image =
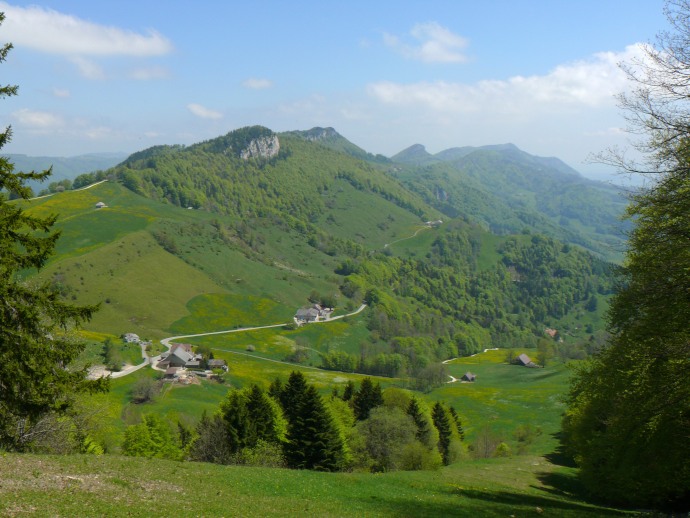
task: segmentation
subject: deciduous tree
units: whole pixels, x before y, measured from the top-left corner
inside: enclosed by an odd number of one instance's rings
[[[665,4],[671,30],[660,34],[656,44],[645,47],[643,58],[624,67],[636,87],[633,92],[620,98],[632,130],[641,135],[637,145],[644,158],[637,162],[627,161],[624,155],[614,152],[603,157],[626,172],[643,172],[650,175],[651,182],[632,197],[628,213],[634,224],[624,267],[620,271],[618,291],[613,300],[609,314],[611,338],[608,345],[575,376],[569,396],[569,407],[564,422],[565,442],[580,466],[582,480],[593,493],[616,502],[638,505],[687,509],[690,504],[690,442],[688,438],[690,423],[690,289],[690,101],[690,1],[674,0]]]

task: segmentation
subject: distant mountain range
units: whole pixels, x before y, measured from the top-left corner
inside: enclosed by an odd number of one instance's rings
[[[348,141],[332,128],[314,128],[306,132],[292,132],[309,140],[356,157],[383,165],[389,164],[389,174],[402,182],[405,186],[419,195],[430,205],[449,217],[461,216],[480,223],[496,234],[518,233],[527,230],[540,232],[562,240],[580,245],[608,259],[619,260],[624,248],[624,232],[629,226],[619,220],[627,202],[620,187],[586,178],[558,158],[534,156],[509,143],[476,147],[454,147],[431,155],[421,143],[413,145],[388,158],[371,155]]]
[[[626,204],[620,189],[612,185],[587,179],[557,158],[530,155],[511,144],[453,147],[431,155],[422,144],[415,144],[390,157],[370,153],[346,139],[333,128],[316,127],[309,130],[280,133],[281,140],[292,141],[299,140],[318,145],[386,172],[386,177],[396,180],[430,206],[450,218],[461,216],[484,225],[489,230],[498,234],[518,233],[527,230],[541,232],[562,240],[578,244],[608,259],[619,259],[624,245],[625,225],[618,220]],[[33,157],[25,155],[9,155],[18,170],[41,170],[53,166],[53,173],[49,182],[72,179],[85,172],[108,169],[122,163],[139,168],[144,156],[156,167],[163,155],[169,158],[173,150],[182,157],[201,149],[229,146],[225,136],[192,146],[157,146],[135,153],[129,157],[121,153],[96,153],[67,158],[59,157]],[[193,185],[200,180],[178,179],[174,182],[187,184],[186,195],[176,194],[180,204],[201,203]],[[46,184],[31,185],[36,192],[45,188]],[[200,176],[208,176],[208,171],[197,168]],[[154,173],[161,183],[161,171]]]
[[[15,166],[15,170],[27,172],[32,171],[44,171],[52,166],[52,175],[44,182],[29,182],[29,186],[36,192],[46,188],[49,182],[57,182],[67,179],[72,180],[81,174],[101,170],[109,169],[126,159],[128,155],[124,153],[93,153],[69,157],[41,156],[30,156],[22,154],[10,154],[6,155]]]

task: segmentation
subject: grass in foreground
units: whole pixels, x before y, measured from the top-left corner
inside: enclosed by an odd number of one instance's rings
[[[7,516],[37,515],[44,516],[286,516],[528,516],[591,517],[635,515],[583,502],[578,497],[572,471],[552,465],[542,458],[529,456],[459,463],[436,472],[399,472],[375,475],[355,473],[335,474],[262,468],[225,467],[216,465],[114,456],[46,456],[5,454],[0,457],[0,467],[3,477],[0,487],[0,514]]]

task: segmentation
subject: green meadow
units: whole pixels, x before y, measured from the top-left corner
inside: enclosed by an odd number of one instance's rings
[[[97,412],[105,425],[102,440],[112,452],[101,456],[0,455],[0,469],[4,473],[0,491],[0,513],[9,516],[28,514],[59,516],[162,516],[172,513],[205,516],[276,516],[299,515],[338,516],[551,516],[568,517],[631,516],[639,513],[608,508],[589,501],[578,483],[574,468],[560,465],[555,434],[562,407],[559,399],[567,384],[568,368],[557,361],[540,370],[505,364],[506,351],[489,351],[470,358],[456,359],[447,365],[452,376],[459,377],[468,370],[478,375],[475,383],[449,383],[421,397],[430,404],[438,398],[453,404],[462,417],[467,443],[473,444],[489,422],[490,432],[511,445],[512,455],[501,458],[475,459],[469,453],[455,464],[432,472],[350,473],[322,473],[276,469],[242,467],[122,457],[116,454],[125,425],[137,423],[143,414],[152,413],[193,426],[203,412],[213,413],[229,389],[256,383],[266,386],[276,377],[286,378],[292,370],[300,369],[326,396],[334,386],[342,387],[347,380],[360,381],[362,376],[291,365],[252,353],[223,345],[223,337],[240,337],[243,333],[207,337],[216,357],[226,358],[231,368],[224,383],[205,381],[190,385],[166,385],[152,402],[137,405],[131,402],[133,385],[143,378],[156,378],[160,374],[148,368],[113,381],[110,393],[92,397],[86,404]],[[543,431],[528,450],[519,455],[512,433],[519,424],[529,424]],[[385,387],[405,386],[402,380],[378,378]],[[318,333],[332,324],[306,326],[311,333]]]
[[[435,472],[394,472],[375,475],[358,473],[327,473],[261,468],[251,468],[115,456],[45,456],[5,454],[0,457],[0,468],[4,474],[0,492],[0,513],[6,516],[38,515],[43,516],[167,516],[172,514],[190,516],[361,516],[384,517],[458,516],[477,517],[538,516],[576,517],[633,516],[641,513],[625,512],[581,501],[572,469],[555,466],[540,457],[528,455],[455,464]]]
[[[508,364],[506,360],[508,349],[487,351],[468,358],[460,358],[447,363],[450,374],[459,380],[467,371],[477,375],[476,381],[471,383],[463,382],[449,383],[429,394],[432,399],[445,401],[453,405],[466,420],[466,432],[470,441],[482,433],[488,433],[506,442],[513,448],[517,446],[513,434],[520,425],[528,425],[541,428],[542,433],[530,447],[530,451],[545,454],[557,447],[555,436],[560,427],[561,415],[565,408],[562,398],[567,389],[570,372],[568,365],[557,361],[548,362],[546,368],[529,368]],[[524,352],[530,355],[533,350],[518,350],[516,354]]]
[[[308,246],[297,232],[274,229],[261,222],[261,244],[255,251],[234,240],[219,240],[214,226],[234,224],[232,218],[197,210],[188,210],[137,196],[117,183],[106,182],[85,190],[59,193],[49,197],[22,202],[31,212],[40,215],[59,214],[57,226],[61,233],[56,252],[37,278],[53,282],[68,300],[84,304],[100,304],[100,309],[86,326],[86,331],[106,333],[116,336],[132,331],[146,338],[159,339],[172,334],[193,333],[290,321],[296,309],[308,303],[307,296],[313,292],[337,296],[339,279],[332,273],[339,261]],[[177,249],[175,255],[166,250],[156,238],[157,233],[165,233]],[[98,209],[94,206],[99,200],[107,204],[106,208]],[[264,262],[265,257],[275,258]]]
[[[300,370],[325,398],[349,381],[360,383],[364,375],[319,369],[322,354],[340,350],[357,356],[365,345],[372,351],[382,344],[367,327],[371,308],[356,316],[325,323],[244,331],[238,328],[288,323],[313,294],[336,297],[336,316],[359,303],[345,300],[338,288],[344,279],[334,273],[344,257],[317,249],[295,228],[271,224],[269,219],[247,219],[243,227],[233,216],[185,209],[137,196],[117,183],[108,182],[83,191],[66,192],[23,203],[37,214],[59,213],[58,227],[62,233],[57,252],[37,278],[54,283],[66,299],[81,304],[99,304],[99,310],[81,333],[88,345],[78,365],[101,363],[103,340],[131,332],[156,342],[166,337],[224,331],[228,333],[178,339],[213,351],[214,357],[227,360],[229,370],[222,382],[203,380],[187,385],[165,383],[152,401],[137,404],[133,400],[136,384],[158,380],[162,374],[147,367],[111,382],[111,392],[81,399],[98,424],[94,437],[107,448],[107,456],[0,456],[0,469],[8,475],[0,480],[0,514],[12,516],[27,513],[54,516],[142,516],[170,514],[209,516],[317,515],[322,516],[611,516],[623,513],[589,503],[576,482],[574,468],[557,465],[558,432],[570,371],[567,365],[551,359],[544,368],[532,369],[506,364],[506,350],[492,351],[447,362],[448,374],[458,379],[468,370],[477,375],[475,383],[451,382],[417,396],[429,406],[439,399],[453,406],[461,417],[466,437],[466,455],[457,463],[437,471],[381,474],[351,473],[327,474],[125,458],[119,456],[125,428],[151,413],[193,428],[204,412],[213,414],[229,390],[256,383],[266,388],[276,378],[286,379],[293,370]],[[361,244],[366,249],[402,257],[424,257],[442,230],[425,227],[419,217],[393,203],[381,208],[346,181],[335,179],[333,188],[321,194],[331,210],[318,221],[320,231]],[[488,270],[500,260],[498,249],[505,239],[476,230],[482,248],[476,258],[478,270]],[[508,458],[474,458],[469,448],[485,439],[507,444]],[[604,302],[594,312],[571,316],[565,322],[574,335],[603,315]],[[410,379],[374,378],[384,388],[411,389]],[[124,363],[139,363],[139,348],[120,345]],[[528,443],[521,443],[516,432],[528,426],[534,433]],[[300,365],[288,361],[303,351]],[[100,200],[108,207],[95,209]]]

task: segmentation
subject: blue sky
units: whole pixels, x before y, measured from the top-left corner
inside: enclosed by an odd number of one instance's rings
[[[608,171],[585,161],[590,154],[625,142],[624,122],[612,96],[629,87],[616,65],[639,54],[638,44],[650,42],[666,25],[662,0],[637,0],[387,1],[254,1],[250,2],[133,0],[105,1],[64,1],[0,2],[7,19],[0,28],[0,42],[11,41],[15,47],[2,67],[2,83],[19,84],[21,95],[0,101],[0,124],[13,126],[13,140],[2,152],[64,156],[107,151],[132,152],[158,144],[189,144],[217,136],[239,127],[260,123],[276,131],[332,126],[351,141],[371,152],[390,155],[418,142],[434,153],[453,146],[513,143],[532,154],[559,157],[588,176],[603,175]]]

